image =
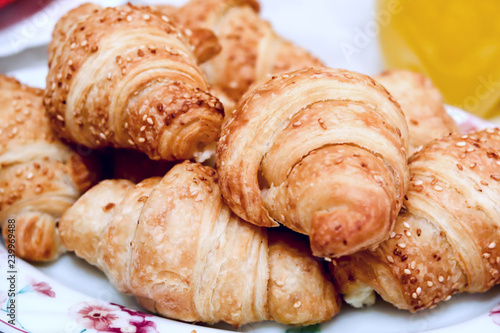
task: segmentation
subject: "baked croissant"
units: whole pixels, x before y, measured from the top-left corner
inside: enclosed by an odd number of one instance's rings
[[[500,258],[500,204],[500,131],[490,129],[464,136],[454,135],[432,142],[410,158],[410,189],[390,238],[373,251],[365,251],[339,259],[333,271],[347,302],[359,307],[367,300],[371,291],[375,290],[385,300],[399,308],[414,311],[433,307],[440,301],[447,300],[457,292],[483,292],[499,282]]]
[[[61,219],[60,230],[64,245],[86,260],[102,269],[120,291],[134,294],[141,305],[164,316],[190,322],[203,322],[212,324],[221,321],[237,326],[252,322],[270,319],[287,324],[307,325],[328,320],[338,312],[340,304],[332,283],[321,264],[312,257],[305,241],[291,232],[273,231],[256,227],[242,221],[223,203],[214,170],[196,163],[186,162],[173,167],[164,177],[147,179],[135,186],[127,180],[106,180],[88,191]]]
[[[54,259],[64,251],[56,225],[61,215],[91,184],[96,176],[90,172],[82,158],[58,140],[52,132],[43,105],[43,91],[23,85],[14,79],[0,74],[0,222],[5,240],[10,232],[7,226],[9,218],[15,220],[15,250],[18,257],[32,261],[45,261]]]
[[[399,106],[383,87],[367,76],[344,70],[319,68],[300,70],[278,76],[246,95],[232,117],[225,124],[217,147],[216,160],[221,183],[222,194],[233,211],[242,218],[256,225],[269,227],[277,225],[277,221],[298,232],[309,235],[313,254],[324,257],[335,257],[355,252],[381,242],[389,236],[408,183],[407,150],[408,132],[404,116]]]
[[[187,28],[194,29],[204,28],[213,30],[219,40],[222,50],[218,55],[201,66],[209,82],[224,91],[237,102],[254,82],[268,77],[269,74],[276,74],[309,67],[322,66],[321,62],[306,51],[277,35],[269,23],[259,16],[259,3],[255,0],[191,0],[185,5],[179,8],[175,15],[176,21]]]
[[[410,138],[409,144],[410,148],[410,155],[419,147],[435,139],[441,138],[453,133],[459,133],[458,127],[454,121],[444,108],[443,98],[439,91],[433,84],[431,80],[422,74],[405,70],[389,70],[373,78],[379,82],[389,91],[400,105],[406,115]]]
[[[57,23],[49,49],[49,71],[45,96],[45,103],[53,125],[58,134],[67,139],[92,148],[109,146],[136,149],[145,153],[152,159],[172,160],[193,158],[202,159],[205,151],[212,150],[219,135],[223,116],[223,108],[219,101],[208,92],[208,87],[198,67],[192,48],[182,29],[176,28],[165,15],[160,16],[149,10],[128,5],[114,8],[104,8],[91,4],[84,4],[68,13]]]

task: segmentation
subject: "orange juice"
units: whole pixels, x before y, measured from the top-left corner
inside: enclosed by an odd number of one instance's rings
[[[405,68],[420,71],[429,76],[445,96],[446,102],[487,118],[500,117],[500,0],[379,0],[377,4],[378,15],[382,12],[389,18],[380,23],[380,46],[388,68]]]

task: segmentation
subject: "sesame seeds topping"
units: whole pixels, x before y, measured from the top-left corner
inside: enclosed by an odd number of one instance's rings
[[[390,236],[391,239],[395,237],[396,235],[397,234],[393,231]]]
[[[301,125],[302,123],[299,121],[293,123],[293,127],[297,127]]]
[[[58,120],[63,121],[64,121],[64,117],[63,119],[62,115],[58,114],[56,117]]]
[[[487,259],[492,255],[489,253],[483,253],[482,257],[486,259]]]
[[[130,21],[131,23],[132,19],[131,15],[127,15],[126,19],[129,23]]]
[[[489,244],[488,247],[488,248],[493,249],[496,247],[496,244],[497,243],[493,242]]]
[[[166,15],[162,15],[161,18],[163,21],[168,22],[170,21],[168,17]]]
[[[439,276],[438,279],[439,282],[443,282],[444,281],[444,277],[443,276]]]
[[[456,146],[460,147],[464,147],[466,144],[466,142],[462,141],[459,142],[458,143],[457,141]]]
[[[107,79],[110,80],[111,80],[111,75],[112,77],[111,72],[108,72],[107,75]]]
[[[415,293],[412,293],[412,297],[413,299],[417,299],[417,293],[413,292]]]
[[[31,172],[30,171],[26,177],[26,179],[31,180],[34,176],[35,175]]]
[[[322,128],[326,130],[327,128],[327,126],[325,124],[323,119],[321,117],[320,119],[319,117],[318,122]]]
[[[137,140],[141,143],[144,143],[145,142],[145,138],[141,137]]]
[[[297,308],[301,306],[301,302],[299,301],[298,301],[294,303],[294,308]]]
[[[415,269],[416,265],[416,262],[414,261],[412,261],[410,267],[411,269]]]
[[[476,163],[472,163],[468,166],[471,168],[474,168],[476,165]]]
[[[450,295],[448,295],[445,299],[444,297],[444,301],[446,301],[450,300],[452,296]]]
[[[405,228],[410,228],[410,225],[406,222],[403,223],[403,224]]]
[[[83,47],[85,47],[88,43],[88,41],[87,40],[83,40],[80,45]]]
[[[500,175],[496,174],[492,174],[491,176],[490,174],[490,178],[494,179],[496,181],[500,181]]]
[[[144,14],[142,18],[147,21],[151,18],[149,14]]]
[[[418,186],[423,184],[423,181],[422,180],[418,180],[414,182],[414,185]]]
[[[463,166],[461,164],[457,163],[456,165],[459,170],[463,170]]]
[[[387,259],[390,263],[394,263],[394,260],[392,256],[388,255],[387,258]]]
[[[436,186],[435,184],[434,189],[439,192],[443,191],[443,188],[441,186],[437,185]]]
[[[480,183],[485,186],[488,186],[488,183],[486,181],[482,180],[481,181]]]
[[[420,295],[422,291],[421,287],[417,287],[416,291],[417,295]]]
[[[147,120],[147,122],[151,125],[153,125],[154,122],[153,122],[152,118],[148,117]]]
[[[427,285],[428,287],[432,287],[433,286],[433,282],[431,281],[427,281]]]
[[[408,269],[404,269],[404,273],[408,275],[412,274],[410,273],[412,272]]]

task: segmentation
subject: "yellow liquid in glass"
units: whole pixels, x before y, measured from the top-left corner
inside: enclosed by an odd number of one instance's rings
[[[445,96],[446,102],[462,108],[483,117],[500,117],[500,0],[377,0],[377,17],[385,17],[380,20],[380,45],[388,68],[405,68],[422,72],[429,76]]]

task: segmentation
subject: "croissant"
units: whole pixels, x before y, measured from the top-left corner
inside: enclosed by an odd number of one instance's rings
[[[215,323],[221,321],[237,326],[252,322],[270,319],[287,324],[307,325],[327,320],[339,311],[340,303],[329,276],[320,263],[313,258],[304,239],[289,232],[271,231],[243,222],[223,203],[214,170],[196,163],[186,162],[175,166],[162,178],[149,178],[135,186],[127,180],[106,180],[91,189],[75,203],[61,219],[60,230],[64,245],[81,257],[103,270],[120,291],[134,294],[141,306],[170,318],[191,322]]]
[[[178,9],[174,16],[175,20],[185,27],[192,29],[206,28],[214,31],[223,50],[218,55],[201,66],[209,82],[224,91],[231,98],[238,101],[254,82],[266,78],[270,74],[277,74],[307,67],[322,66],[321,62],[306,51],[277,35],[269,23],[259,16],[259,3],[255,0],[192,0]]]
[[[233,211],[243,219],[259,226],[277,226],[276,221],[298,232],[309,235],[313,255],[325,257],[335,257],[355,252],[381,242],[389,236],[402,203],[408,180],[407,151],[408,132],[404,116],[399,106],[383,87],[367,76],[344,70],[319,68],[300,70],[278,76],[246,95],[233,115],[224,125],[217,147],[216,161],[220,178],[222,194]]]
[[[92,148],[110,146],[122,148],[136,149],[147,154],[152,159],[176,160],[202,157],[204,152],[213,148],[218,138],[223,117],[223,108],[219,101],[208,92],[208,87],[197,65],[196,53],[183,31],[172,24],[166,15],[156,15],[154,11],[129,5],[113,8],[104,8],[91,4],[84,4],[68,13],[57,23],[49,49],[49,70],[44,100],[54,129],[64,138]]]
[[[14,219],[15,252],[18,257],[33,261],[45,261],[54,259],[65,250],[61,244],[57,227],[58,220],[64,212],[92,183],[95,177],[82,158],[58,140],[52,132],[43,105],[43,91],[23,85],[13,78],[0,75],[0,165],[0,222],[5,239],[8,239],[9,230],[8,225],[9,219]]]
[[[406,117],[410,136],[409,147],[410,145],[410,155],[419,147],[435,139],[441,138],[453,133],[459,133],[458,127],[454,121],[444,108],[443,98],[439,91],[433,84],[431,80],[422,74],[405,70],[389,70],[373,78],[380,83],[390,92],[400,105],[404,112]]]
[[[433,308],[438,302],[447,300],[457,292],[483,292],[499,282],[500,258],[500,211],[499,207],[500,197],[500,131],[489,129],[464,136],[454,135],[430,143],[410,158],[410,187],[402,210],[397,219],[396,226],[389,239],[372,251],[364,251],[338,260],[332,269],[347,302],[359,307],[370,298],[370,293],[373,289],[385,300],[399,308],[414,311],[426,308]]]

